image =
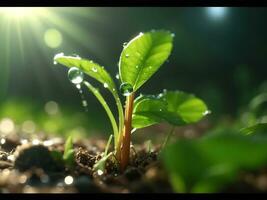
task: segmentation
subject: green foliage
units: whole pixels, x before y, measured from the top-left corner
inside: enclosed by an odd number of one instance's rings
[[[188,94],[184,92],[178,91],[166,91],[156,96],[142,96],[136,100],[133,115],[133,127],[138,128],[142,128],[154,124],[162,122],[167,122],[173,125],[183,125],[193,123],[198,121],[208,114],[209,111],[205,103],[200,99],[191,94]]]
[[[241,133],[249,135],[247,134],[256,134],[254,133],[263,134],[267,134],[267,123],[260,123],[247,127],[243,128],[239,131],[241,131]]]
[[[112,142],[113,135],[110,135],[109,139],[105,148],[105,150],[103,156],[100,160],[96,162],[93,168],[94,171],[101,170],[103,173],[105,169],[105,165],[108,158],[112,155],[114,154],[111,151],[108,155],[108,151],[110,146],[111,140]]]
[[[74,153],[75,153],[74,151],[72,139],[72,135],[71,137],[70,135],[66,141],[64,149],[63,159],[65,163],[66,166],[70,168],[72,168],[74,166],[75,160]]]
[[[113,93],[113,90],[116,90],[116,88],[113,80],[108,72],[102,67],[98,64],[94,62],[91,60],[83,59],[79,57],[73,56],[64,56],[64,54],[60,53],[61,54],[57,54],[54,58],[54,61],[63,65],[70,68],[74,66],[78,68],[91,77],[95,79],[103,84],[107,84],[108,85],[108,89]]]
[[[109,89],[115,99],[119,115],[119,124],[117,125],[113,115],[105,100],[95,87],[86,81],[82,81],[101,103],[109,117],[113,128],[115,150],[117,159],[123,162],[121,166],[123,169],[127,164],[129,159],[128,152],[130,147],[129,134],[131,134],[131,128],[141,128],[162,122],[167,122],[175,126],[197,122],[210,112],[204,102],[200,99],[191,94],[187,94],[180,91],[167,91],[157,96],[150,95],[142,96],[136,99],[134,103],[134,109],[132,105],[134,94],[159,68],[168,58],[171,52],[173,45],[173,35],[168,31],[161,30],[141,33],[124,46],[123,50],[120,56],[119,65],[119,70],[121,83],[120,88],[122,95],[127,97],[125,111],[126,118],[124,119],[123,109],[113,81],[109,74],[104,68],[90,60],[83,59],[79,57],[65,56],[62,53],[55,56],[54,61],[69,67],[76,67],[98,81],[105,85],[103,86]],[[107,154],[107,149],[105,154],[101,160],[97,162],[94,168],[103,170],[106,159],[113,154]],[[80,72],[75,69],[69,74],[82,76]],[[65,157],[70,154],[72,156],[71,151],[66,151]],[[75,84],[80,84],[81,78],[78,82],[72,81]],[[129,117],[129,115],[133,110],[133,115]],[[127,124],[123,121],[126,120]]]
[[[200,139],[190,140],[183,139],[178,141],[174,144],[167,146],[162,153],[161,157],[168,172],[173,186],[176,192],[218,192],[226,185],[236,180],[239,170],[252,170],[266,165],[267,159],[267,136],[257,137],[242,135],[235,131],[227,129],[229,130],[221,130],[218,132],[213,132]]]
[[[128,83],[132,85],[134,92],[143,85],[159,68],[168,58],[172,50],[173,34],[167,31],[151,31],[153,32],[141,33],[136,37],[129,42],[124,48],[121,54],[119,64],[119,69],[121,81],[123,83]]]

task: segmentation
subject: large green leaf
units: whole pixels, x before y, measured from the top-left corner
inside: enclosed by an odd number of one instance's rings
[[[66,56],[62,53],[58,53],[60,54],[55,55],[54,59],[55,63],[59,63],[67,67],[76,67],[80,69],[91,77],[99,81],[100,82],[113,93],[116,90],[114,82],[109,73],[103,67],[96,63],[91,60],[84,59],[77,56]]]
[[[128,83],[132,85],[134,92],[145,83],[159,68],[168,58],[172,50],[173,34],[167,31],[151,31],[153,32],[141,33],[136,37],[129,42],[124,48],[121,54],[119,62],[119,70],[121,81],[124,83]]]
[[[193,123],[198,121],[202,118],[209,113],[208,109],[204,102],[200,99],[191,94],[189,94],[179,91],[170,91],[161,93],[157,96],[153,96],[149,95],[147,96],[143,96],[137,99],[134,104],[133,117],[133,128],[140,128],[148,126],[165,121],[173,125],[183,125]]]
[[[175,191],[180,192],[215,192],[219,191],[235,180],[241,170],[251,170],[266,166],[267,160],[267,137],[262,136],[261,138],[241,135],[231,130],[221,130],[220,133],[210,133],[210,137],[205,137],[201,139],[190,140],[186,139],[180,140],[173,144],[166,147],[161,155],[161,159],[163,159],[166,168],[170,176]]]
[[[193,123],[198,121],[208,114],[210,113],[205,103],[200,99],[196,97],[192,94],[190,94],[180,91],[168,91],[162,93],[164,94],[160,96],[160,98],[167,101],[167,111],[170,113],[176,114],[177,118],[181,118],[186,124]],[[172,120],[168,122],[172,123]]]

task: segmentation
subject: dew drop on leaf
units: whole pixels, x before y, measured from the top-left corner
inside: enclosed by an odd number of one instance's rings
[[[129,43],[125,42],[123,43],[123,47],[127,46],[127,44]]]
[[[115,78],[119,80],[119,74],[117,73],[115,77],[117,77]]]
[[[76,67],[71,67],[68,72],[68,77],[69,79],[72,83],[77,85],[78,84],[82,83],[84,78],[84,75],[82,71]]]
[[[104,88],[108,88],[109,87],[107,83],[105,83],[103,84]]]
[[[120,90],[123,96],[128,96],[133,92],[133,88],[131,84],[127,83],[122,83],[120,87]]]
[[[129,54],[126,54],[125,57],[128,58],[129,58]]]
[[[92,70],[93,72],[97,72],[97,68],[95,67],[93,67]]]

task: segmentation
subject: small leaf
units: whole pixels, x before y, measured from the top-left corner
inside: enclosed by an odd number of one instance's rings
[[[83,72],[87,74],[91,77],[99,81],[100,82],[113,93],[116,88],[113,80],[108,72],[102,67],[98,64],[94,62],[91,60],[83,59],[79,57],[71,56],[64,56],[63,52],[59,54],[55,55],[54,60],[57,63],[59,63],[65,66],[70,68],[72,67],[76,67],[83,71]]]
[[[109,154],[104,156],[98,161],[97,161],[93,167],[93,169],[94,171],[101,170],[103,173],[105,169],[106,160],[114,153],[110,152]]]
[[[250,134],[260,133],[267,134],[267,123],[259,123],[257,124],[256,124],[252,126],[247,127],[240,130],[240,132],[247,135]]]
[[[136,37],[129,42],[124,48],[121,54],[119,64],[119,70],[120,76],[122,83],[126,83],[130,84],[133,88],[134,92],[144,84],[159,68],[162,64],[166,61],[170,54],[172,49],[173,36],[170,32],[166,31],[152,31],[154,32],[141,33]]]
[[[203,117],[209,113],[208,109],[204,102],[200,99],[191,94],[189,94],[179,91],[169,91],[161,94],[157,96],[143,96],[135,101],[133,113],[133,128],[140,128],[163,122],[167,122],[173,125],[184,125],[196,122],[203,118]]]
[[[75,162],[74,151],[73,147],[72,138],[70,135],[65,143],[63,158],[64,161],[66,165],[67,166],[71,168],[72,168]]]
[[[167,110],[168,112],[176,115],[183,120],[185,124],[193,123],[198,121],[208,114],[210,113],[205,103],[200,99],[196,97],[192,94],[190,94],[180,91],[169,91],[163,93],[160,98],[166,100],[167,102]],[[171,121],[168,122],[172,123]]]

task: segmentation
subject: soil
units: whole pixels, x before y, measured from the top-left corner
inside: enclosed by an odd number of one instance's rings
[[[131,146],[130,164],[123,173],[119,171],[115,157],[111,156],[107,161],[105,171],[97,170],[93,170],[94,164],[101,159],[106,144],[105,140],[98,138],[83,139],[74,143],[74,154],[75,160],[74,167],[67,168],[57,155],[63,154],[64,148],[64,140],[58,137],[48,138],[42,135],[35,139],[23,138],[16,134],[0,138],[0,192],[3,193],[170,193],[174,192],[169,182],[167,174],[158,158],[159,146],[153,146],[152,151],[148,152],[146,144]],[[260,169],[260,170],[249,172],[242,172],[238,180],[234,183],[222,189],[221,192],[267,192],[267,169]]]
[[[40,138],[32,140],[22,139],[18,137],[10,136],[1,138],[0,162],[0,193],[74,193],[78,192],[83,193],[129,193],[134,192],[139,193],[150,192],[155,193],[159,192],[168,193],[173,192],[169,182],[167,176],[158,160],[158,148],[148,153],[145,145],[136,145],[131,147],[131,157],[130,164],[123,173],[119,171],[115,157],[111,156],[107,161],[105,171],[93,171],[93,167],[96,162],[102,158],[102,153],[104,149],[106,141],[101,139],[96,139],[84,140],[74,143],[75,157],[75,165],[71,168],[65,167],[62,161],[53,156],[53,152],[59,152],[63,153],[64,149],[64,140],[61,138]]]

